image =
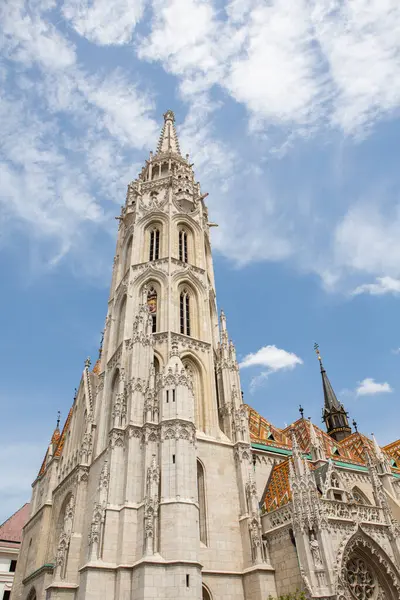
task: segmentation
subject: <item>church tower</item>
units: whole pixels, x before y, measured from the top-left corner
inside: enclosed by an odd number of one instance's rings
[[[218,318],[207,206],[188,155],[181,156],[172,110],[166,112],[156,152],[150,155],[137,179],[129,184],[126,199],[119,218],[118,235],[101,354],[93,370],[87,360],[77,394],[57,446],[48,453],[33,487],[32,514],[25,530],[21,564],[12,599],[48,600],[57,598],[83,600],[207,599],[222,597],[257,600],[276,594],[273,571],[262,539],[259,494],[253,476],[254,468],[246,407],[243,403],[235,348],[228,335],[225,314]]]

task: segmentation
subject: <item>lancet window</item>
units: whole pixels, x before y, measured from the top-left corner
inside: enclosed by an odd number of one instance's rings
[[[187,232],[183,229],[182,228],[179,232],[179,260],[186,263],[188,262],[188,236]]]
[[[199,515],[199,528],[200,540],[203,544],[207,545],[206,510],[205,483],[205,478],[204,469],[202,463],[197,459],[197,483],[198,493]]]
[[[122,276],[124,276],[127,270],[130,265],[132,249],[133,238],[131,235],[126,246],[124,257],[124,263]]]
[[[155,227],[150,230],[150,240],[149,255],[149,259],[150,261],[157,260],[159,257],[160,241],[160,233],[159,228]]]
[[[180,333],[189,336],[191,335],[190,310],[190,294],[186,288],[181,291],[180,296]]]
[[[147,303],[148,309],[152,319],[152,331],[154,334],[157,330],[157,293],[154,287],[150,287],[147,296]]]
[[[125,320],[126,308],[126,304],[127,300],[125,295],[122,300],[119,311],[118,327],[117,334],[117,348],[123,340],[124,332]]]

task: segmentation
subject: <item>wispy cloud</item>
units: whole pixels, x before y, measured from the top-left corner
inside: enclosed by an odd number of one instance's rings
[[[393,392],[393,390],[388,382],[380,383],[376,382],[373,378],[366,378],[361,381],[356,389],[356,395],[359,396],[373,395],[385,393],[389,393]]]
[[[354,295],[364,294],[377,295],[395,294],[396,295],[400,293],[400,280],[389,277],[378,277],[375,283],[365,284],[359,286],[351,293]]]
[[[257,352],[246,355],[238,366],[243,369],[251,367],[266,367],[267,369],[251,379],[250,388],[252,391],[266,380],[270,374],[282,370],[290,370],[303,363],[302,359],[295,354],[279,348],[274,345],[269,345],[259,349]]]

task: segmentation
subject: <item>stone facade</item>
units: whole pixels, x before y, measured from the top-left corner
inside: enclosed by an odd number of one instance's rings
[[[263,600],[303,588],[310,598],[394,600],[400,598],[398,532],[395,517],[400,492],[395,475],[374,453],[369,465],[337,466],[315,442],[310,459],[299,449],[295,435],[271,428],[267,442],[256,438],[242,397],[235,348],[229,338],[224,313],[218,320],[207,207],[188,158],[181,155],[171,110],[166,112],[157,152],[151,155],[137,180],[129,184],[126,201],[121,211],[109,302],[100,356],[93,369],[87,359],[74,403],[62,432],[56,430],[33,488],[30,517],[25,529],[12,600],[111,600],[200,599]],[[266,504],[279,464],[288,489],[272,508]],[[356,504],[350,490],[352,477],[370,504]],[[331,477],[342,485],[332,497]],[[362,589],[353,582],[363,577],[367,582]]]

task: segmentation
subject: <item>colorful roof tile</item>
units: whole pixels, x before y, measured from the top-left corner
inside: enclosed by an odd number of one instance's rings
[[[61,453],[65,440],[65,436],[72,416],[73,406],[69,412],[61,434],[57,426],[53,433],[50,444],[53,444],[53,456],[60,457]],[[49,449],[48,447],[43,461],[38,474],[38,477],[40,477],[44,474],[46,467],[49,454]]]
[[[250,406],[246,405],[248,409],[249,419],[249,425],[251,440],[255,442],[271,445],[280,445],[290,447],[291,443],[289,439],[282,431],[282,430],[275,427]]]
[[[289,459],[287,459],[273,467],[267,484],[263,500],[263,505],[266,511],[269,512],[289,502],[291,498],[291,492],[289,482]]]

